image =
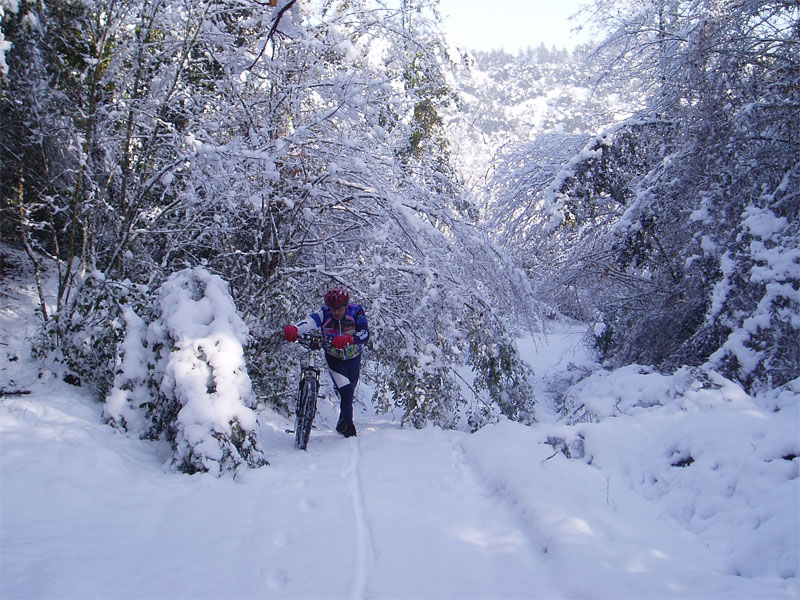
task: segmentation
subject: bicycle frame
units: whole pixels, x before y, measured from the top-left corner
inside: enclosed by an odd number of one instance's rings
[[[315,364],[315,352],[322,349],[324,345],[323,339],[320,334],[314,333],[301,335],[296,341],[306,349],[305,357],[301,361],[301,380],[305,377],[308,372],[313,373],[319,382],[320,369]]]
[[[298,338],[298,342],[307,349],[305,356],[301,361],[301,375],[298,392],[296,411],[295,436],[295,448],[306,450],[316,411],[317,396],[319,389],[320,370],[315,364],[314,353],[323,348],[323,341],[320,334],[307,334]]]

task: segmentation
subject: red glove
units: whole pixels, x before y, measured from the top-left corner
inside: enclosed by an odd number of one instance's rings
[[[354,338],[349,335],[340,335],[333,338],[332,343],[331,341],[333,347],[339,350],[342,350],[349,345],[354,344]]]
[[[284,339],[289,342],[295,342],[298,337],[298,330],[296,326],[290,324],[285,326],[283,331]]]

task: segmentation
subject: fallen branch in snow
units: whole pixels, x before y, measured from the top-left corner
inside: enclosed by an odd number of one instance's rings
[[[556,450],[553,454],[542,461],[542,463],[543,463],[553,458],[560,453],[560,450]]]
[[[32,393],[30,390],[7,390],[0,387],[0,397],[6,396],[10,396],[25,395]]]

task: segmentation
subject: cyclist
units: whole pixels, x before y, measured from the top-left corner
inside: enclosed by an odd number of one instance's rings
[[[343,287],[333,287],[327,291],[324,298],[325,304],[320,310],[309,315],[298,323],[286,325],[284,329],[284,340],[295,343],[299,334],[305,334],[316,328],[321,328],[324,340],[331,342],[326,345],[326,359],[331,377],[340,399],[340,415],[335,429],[345,437],[356,436],[357,432],[353,420],[353,396],[359,379],[361,358],[364,343],[370,338],[366,315],[361,305],[349,302],[349,292]]]

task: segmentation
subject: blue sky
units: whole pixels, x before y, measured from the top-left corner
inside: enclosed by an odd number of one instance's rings
[[[582,40],[569,31],[576,23],[569,23],[567,18],[585,4],[584,0],[440,0],[440,8],[445,20],[444,27],[459,45],[475,50],[486,50],[503,47],[507,52],[514,53],[529,46],[536,47],[543,43],[549,48],[554,45],[559,48],[572,48]]]

